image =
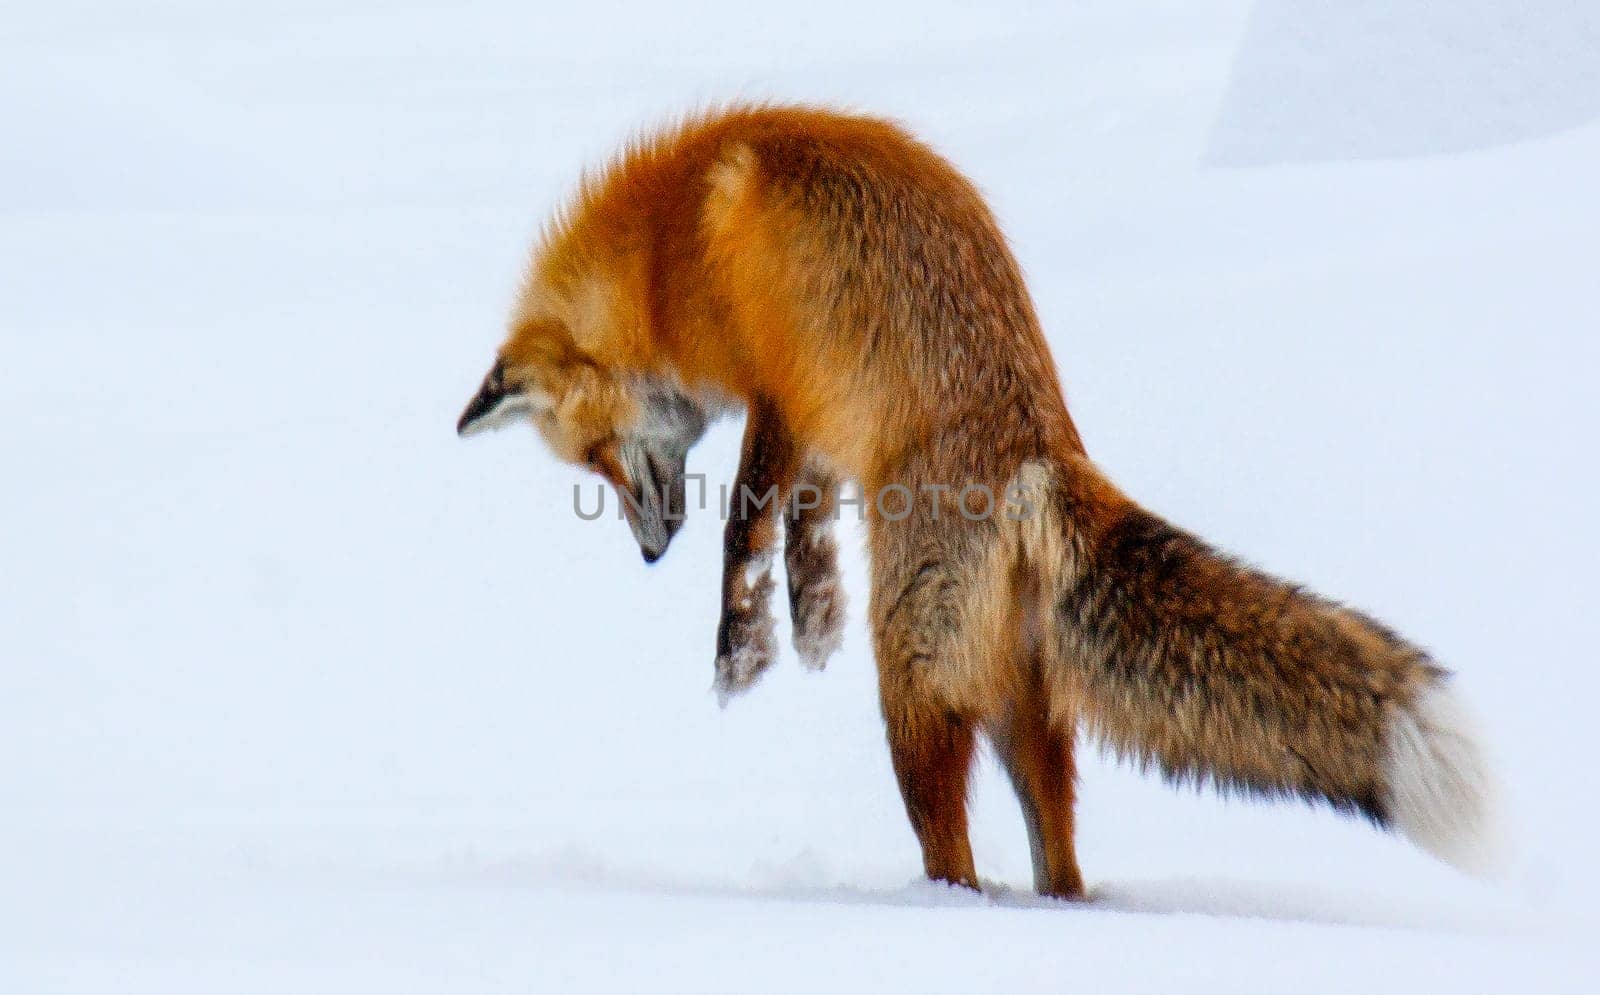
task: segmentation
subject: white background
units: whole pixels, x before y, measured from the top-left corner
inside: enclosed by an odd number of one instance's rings
[[[8,5],[0,51],[0,984],[5,992],[849,990],[1271,991],[1585,989],[1592,981],[1594,699],[1593,512],[1600,136],[1583,82],[1600,58],[1583,4],[1538,3],[1534,29],[1457,15],[1442,36],[1422,0],[1404,0],[1367,33],[1321,4],[1224,0],[1072,3],[1034,11],[993,4],[626,5],[191,2]],[[1082,908],[1034,901],[1017,806],[987,756],[974,779],[972,833],[985,897],[925,886],[884,750],[866,636],[859,532],[842,535],[854,602],[845,651],[819,676],[788,659],[724,713],[709,692],[721,540],[713,515],[691,520],[662,564],[646,570],[624,526],[573,517],[571,471],[522,430],[461,444],[452,423],[492,356],[532,236],[578,175],[631,134],[692,107],[736,97],[814,100],[896,116],[951,157],[987,192],[1024,265],[1089,451],[1131,495],[1233,552],[1378,614],[1454,667],[1497,758],[1518,849],[1501,883],[1471,882],[1396,839],[1323,811],[1178,792],[1084,752],[1079,854],[1095,900]],[[732,478],[739,425],[728,421],[690,459],[715,481]],[[1372,78],[1391,80],[1382,125],[1351,138],[1343,93],[1372,97]],[[1441,119],[1437,90],[1406,86],[1457,78],[1472,112]],[[1394,69],[1402,29],[1435,71]]]

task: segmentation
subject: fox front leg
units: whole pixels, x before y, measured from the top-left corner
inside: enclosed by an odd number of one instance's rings
[[[837,483],[830,472],[812,462],[803,467],[793,488],[792,499],[784,503],[785,539],[785,560],[792,624],[793,642],[803,665],[809,670],[820,670],[841,644],[844,609],[843,587],[839,577],[833,525],[837,510]]]
[[[721,619],[718,628],[714,686],[721,704],[752,686],[776,656],[774,624],[769,605],[773,586],[771,567],[776,541],[778,512],[788,496],[799,466],[798,449],[772,404],[759,399],[750,403],[737,476],[729,502],[725,532]]]

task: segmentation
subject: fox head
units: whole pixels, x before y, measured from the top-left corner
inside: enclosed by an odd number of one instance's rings
[[[524,324],[513,332],[457,423],[458,434],[465,437],[523,420],[531,421],[559,459],[597,472],[615,488],[625,516],[647,564],[663,555],[683,520],[686,507],[686,456],[705,431],[707,415],[703,407],[665,376],[608,367],[580,349],[559,322],[552,319]]]

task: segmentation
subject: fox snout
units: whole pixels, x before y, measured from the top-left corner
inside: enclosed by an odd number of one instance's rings
[[[632,493],[621,497],[624,515],[639,546],[642,557],[647,564],[653,564],[663,555],[683,523],[686,510],[686,449],[659,445],[654,446],[632,440],[621,447],[621,460],[632,486]]]

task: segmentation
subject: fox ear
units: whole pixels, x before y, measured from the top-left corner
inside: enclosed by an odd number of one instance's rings
[[[477,393],[469,402],[458,421],[457,430],[459,436],[465,437],[501,427],[522,416],[529,416],[548,406],[547,399],[522,385],[507,383],[503,361],[497,360],[483,381]]]

